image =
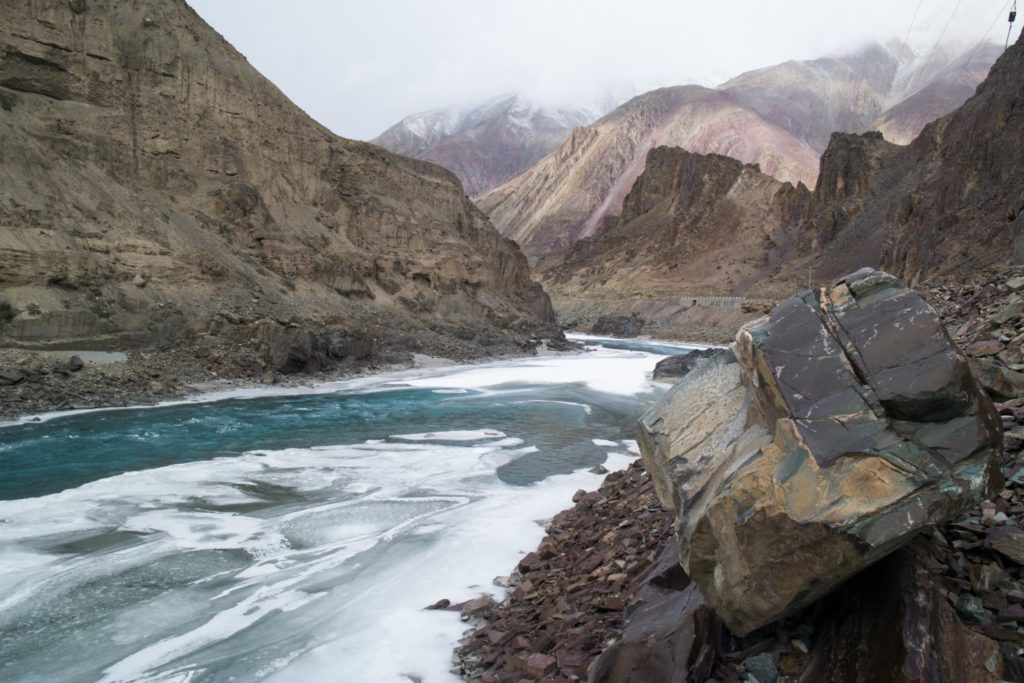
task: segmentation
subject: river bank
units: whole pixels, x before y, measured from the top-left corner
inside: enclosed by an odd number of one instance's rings
[[[805,673],[846,666],[849,672],[870,672],[875,654],[889,648],[896,636],[864,619],[870,611],[845,618],[860,604],[885,609],[872,601],[906,557],[895,557],[806,611],[737,639],[705,605],[694,607],[690,581],[681,570],[671,531],[674,516],[659,505],[646,472],[636,463],[624,474],[610,475],[597,493],[575,496],[575,506],[557,515],[548,528],[548,534],[512,575],[512,589],[506,601],[477,607],[465,614],[474,624],[455,653],[454,665],[465,680],[495,683],[524,679],[549,683],[577,680],[604,681],[662,681],[689,670],[702,672],[698,680],[775,682],[800,680]],[[1024,521],[1024,369],[1021,352],[1024,341],[1024,271],[1010,268],[980,283],[938,285],[920,293],[937,309],[948,331],[970,359],[971,368],[994,401],[1002,419],[1006,457],[1002,467],[1004,484],[993,496],[914,541],[908,552],[926,558],[927,580],[937,586],[943,603],[934,609],[953,640],[986,644],[972,650],[972,658],[995,647],[999,661],[977,663],[991,671],[1003,665],[1007,680],[1024,680],[1024,553],[1018,548]],[[949,666],[956,655],[945,651],[926,654]],[[841,661],[832,647],[865,655]],[[620,644],[614,656],[597,661],[615,643]],[[883,599],[895,604],[900,596],[889,595]],[[714,643],[700,650],[696,643]]]
[[[261,387],[300,387],[405,370],[477,363],[579,350],[581,346],[561,340],[538,340],[525,348],[484,348],[462,344],[439,350],[443,355],[369,347],[309,369],[286,372],[276,371],[261,362],[247,345],[215,347],[190,345],[156,350],[131,350],[102,352],[66,350],[0,349],[0,422],[51,412],[114,407],[144,406],[196,397],[210,392]]]
[[[662,389],[650,381],[650,371],[662,354],[604,348],[591,352],[390,373],[312,387],[264,387],[206,395],[208,402],[66,414],[0,429],[0,593],[0,678],[23,681],[128,680],[153,679],[303,681],[341,675],[350,680],[454,680],[449,655],[465,628],[457,613],[421,610],[445,596],[456,603],[505,590],[491,581],[523,558],[545,533],[538,523],[570,505],[573,491],[600,486],[602,467],[613,471],[633,461],[632,424]]]

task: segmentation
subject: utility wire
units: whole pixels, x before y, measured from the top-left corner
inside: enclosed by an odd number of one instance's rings
[[[978,50],[986,41],[993,28],[999,20],[1006,12],[1011,2],[1015,5],[1017,0],[1008,0],[996,16],[982,37],[969,54],[957,75],[950,83],[945,92],[944,97],[949,95],[971,64],[974,56]]]
[[[909,49],[909,37],[916,22],[923,0],[918,0],[910,25],[905,35],[905,37],[901,46],[901,60],[906,49]]]
[[[913,94],[913,86],[916,82],[921,74],[925,72],[950,25],[958,9],[963,0],[958,0],[951,13],[943,29],[931,50],[924,64],[921,68],[915,75],[907,89],[908,93]]]

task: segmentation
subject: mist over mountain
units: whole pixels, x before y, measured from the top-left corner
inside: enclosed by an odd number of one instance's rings
[[[967,102],[924,126],[909,144],[896,144],[879,132],[829,134],[818,165],[814,189],[777,180],[756,167],[718,154],[693,153],[677,147],[658,146],[646,153],[641,175],[631,184],[619,215],[606,215],[596,233],[540,255],[534,273],[550,294],[563,320],[582,325],[600,315],[638,315],[680,336],[728,339],[739,324],[765,312],[762,303],[774,301],[813,282],[829,282],[862,267],[882,268],[911,282],[960,281],[1005,265],[1024,254],[1024,191],[1019,166],[1024,130],[1019,107],[1020,69],[1024,48],[1020,43],[1000,59]],[[943,68],[898,71],[891,87],[899,103],[877,114],[878,101],[846,97],[798,100],[804,105],[815,104],[818,116],[847,117],[859,126],[880,120],[908,131],[984,68],[978,65],[1002,50],[988,47],[952,58]],[[851,68],[849,61],[784,65],[731,81],[723,89],[745,88],[744,97],[768,116],[815,142],[820,127],[815,118],[785,119],[786,102],[797,98],[801,79],[817,77],[835,84],[834,72]],[[879,83],[891,82],[884,51],[872,49],[852,60],[862,74],[875,74]],[[746,308],[685,305],[694,297],[743,297]],[[825,103],[859,101],[862,108],[827,108]],[[615,112],[590,128],[573,132],[578,138],[614,119]],[[781,86],[777,91],[765,85],[768,76]],[[789,98],[775,95],[789,87]]]
[[[967,50],[941,49],[920,55],[894,40],[886,45],[874,43],[848,55],[805,61],[791,61],[743,74],[715,88],[684,86],[664,88],[639,95],[592,124],[574,131],[561,147],[528,170],[477,200],[501,232],[518,241],[531,260],[597,232],[607,217],[619,214],[624,198],[643,168],[647,152],[657,146],[677,146],[692,152],[728,155],[784,182],[814,186],[818,172],[818,160],[834,131],[860,132],[879,128],[897,143],[907,143],[931,119],[949,112],[974,90],[999,52],[995,46],[985,45]]]
[[[393,152],[436,163],[450,170],[458,176],[470,196],[481,195],[522,172],[559,147],[573,128],[588,125],[619,103],[618,99],[607,98],[573,108],[546,106],[521,94],[508,94],[476,104],[441,108],[412,115],[392,126],[371,141]]]

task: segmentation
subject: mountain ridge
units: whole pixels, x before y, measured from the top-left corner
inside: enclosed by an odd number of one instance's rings
[[[649,151],[646,167],[626,197],[620,216],[606,218],[601,231],[542,258],[535,269],[564,321],[584,328],[600,315],[639,315],[647,319],[649,332],[686,338],[728,340],[740,324],[762,313],[767,305],[813,283],[827,283],[863,267],[882,268],[914,284],[961,280],[1024,259],[1024,179],[1018,171],[1024,162],[1024,117],[1019,113],[1024,44],[1019,41],[998,60],[972,97],[951,113],[928,124],[908,146],[888,142],[880,132],[832,134],[820,161],[815,190],[782,183],[737,160],[667,148]],[[683,298],[692,297],[738,297],[725,306],[686,304]],[[740,177],[757,178],[764,191],[743,196]],[[692,236],[681,244],[679,234]]]
[[[473,105],[448,107],[424,111],[404,118],[370,141],[393,152],[436,163],[453,171],[462,181],[470,197],[480,195],[522,172],[561,144],[572,128],[585,125],[598,118],[603,112],[593,106],[575,108],[542,106],[521,95],[512,93],[499,96]]]
[[[834,130],[848,128],[859,131],[881,126],[903,142],[909,132],[924,124],[921,112],[953,106],[946,86],[927,91],[927,85],[945,77],[956,95],[965,94],[964,85],[983,76],[981,65],[994,56],[992,48],[977,49],[942,64],[906,61],[903,47],[874,45],[846,57],[784,63],[739,75],[716,88],[677,86],[651,91],[630,100],[586,128],[588,134],[576,134],[562,146],[576,149],[585,137],[591,148],[587,154],[572,154],[566,149],[558,150],[503,185],[478,198],[478,204],[491,217],[498,229],[521,244],[531,261],[583,237],[594,234],[606,217],[617,214],[632,182],[639,176],[647,151],[659,145],[678,146],[695,152],[724,154],[759,166],[763,172],[785,181],[813,186],[818,173],[818,160]],[[913,81],[923,79],[908,97],[918,99],[890,104],[885,101],[891,89],[902,87],[900,79],[907,73]]]
[[[347,354],[332,338],[374,339],[379,352],[420,350],[458,356],[527,349],[533,336],[557,335],[546,294],[530,280],[527,264],[515,244],[499,235],[468,199],[454,174],[436,165],[395,155],[376,146],[335,136],[293,104],[181,0],[127,4],[97,0],[88,3],[47,1],[7,3],[0,10],[0,149],[0,275],[6,312],[0,330],[4,343],[41,348],[59,344],[101,348],[147,347],[198,338],[210,343],[233,339],[247,348],[232,373],[248,375],[270,368],[315,368]]]

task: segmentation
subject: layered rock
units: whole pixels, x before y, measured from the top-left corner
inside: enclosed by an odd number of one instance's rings
[[[606,217],[618,214],[631,187],[643,170],[648,151],[659,146],[681,147],[695,152],[722,154],[753,164],[784,180],[813,182],[819,152],[795,136],[732,101],[726,94],[694,85],[656,90],[631,100],[591,126],[574,130],[562,147],[524,173],[477,200],[502,233],[517,241],[531,259],[541,258],[551,251],[600,232]]]
[[[898,548],[924,527],[947,520],[989,492],[997,476],[1002,429],[994,408],[972,376],[966,358],[955,348],[933,310],[891,276],[865,268],[828,289],[807,292],[779,304],[770,317],[744,327],[737,338],[735,357],[717,356],[692,372],[640,421],[642,454],[662,503],[676,512],[681,565],[733,632],[742,635],[821,598],[858,571]]]
[[[772,281],[765,284],[764,291],[776,291],[803,282],[809,270],[822,281],[864,265],[881,267],[909,281],[921,282],[962,279],[985,270],[993,270],[1024,258],[1024,219],[1019,218],[1024,204],[1024,180],[1019,171],[1024,158],[1024,117],[1021,113],[1020,94],[1024,84],[1024,44],[1019,40],[1000,57],[974,95],[952,113],[929,124],[910,145],[903,147],[886,143],[876,134],[834,136],[823,158],[812,208],[799,230],[805,235],[802,254],[788,263]]]
[[[201,332],[266,342],[266,351],[315,345],[294,335],[315,330],[318,344],[329,344],[331,328],[397,345],[444,353],[444,339],[484,340],[493,348],[520,349],[531,335],[554,333],[548,297],[530,280],[527,265],[515,244],[497,234],[449,171],[333,135],[308,117],[256,71],[181,0],[166,2],[25,2],[6,2],[0,9],[0,278],[7,311],[0,332],[8,343],[41,345],[55,342],[96,347],[155,344]]]
[[[762,313],[757,305],[744,311],[741,306],[715,308],[720,320],[707,320],[705,307],[692,305],[696,298],[721,294],[742,295],[751,284],[770,276],[797,251],[797,223],[812,198],[806,187],[781,182],[761,172],[759,168],[719,155],[701,155],[670,147],[658,147],[649,152],[644,172],[629,191],[620,218],[610,220],[601,232],[540,260],[535,271],[565,321],[582,319],[589,310],[622,315],[631,309],[652,321],[657,336],[716,337],[732,338],[738,326]],[[723,329],[719,333],[701,334],[699,328],[709,322]]]
[[[709,348],[693,350],[685,354],[670,356],[660,361],[655,366],[651,377],[656,381],[675,381],[684,377],[701,363],[720,354],[728,353],[726,349],[710,347]]]
[[[590,126],[576,130],[560,148],[528,170],[478,200],[502,232],[519,242],[531,259],[543,258],[549,251],[600,232],[607,217],[617,215],[632,184],[641,173],[648,150],[661,145],[676,146],[698,153],[718,153],[760,166],[765,173],[786,182],[813,184],[818,173],[818,160],[834,131],[857,132],[882,128],[894,142],[908,143],[928,121],[958,106],[982,78],[999,51],[987,45],[961,57],[941,48],[922,62],[903,44],[873,45],[844,57],[786,63],[746,73],[715,89],[685,86],[656,90],[633,99]]]

